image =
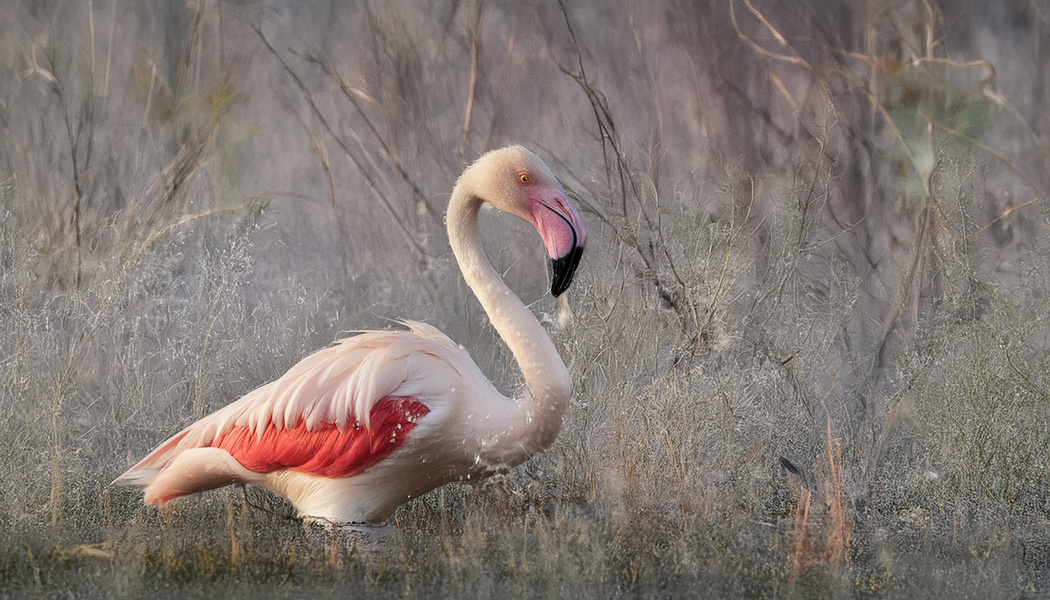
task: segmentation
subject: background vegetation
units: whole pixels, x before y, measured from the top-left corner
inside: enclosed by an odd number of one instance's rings
[[[3,0],[0,46],[0,565],[0,596],[494,596],[1031,597],[1050,595],[1050,387],[1048,146],[1050,118],[1050,6],[1044,0],[841,2],[743,0],[636,2],[153,2]],[[525,143],[546,158],[583,211],[591,241],[569,298],[576,318],[566,329],[550,326],[575,381],[575,398],[557,444],[504,479],[477,487],[451,486],[398,509],[382,542],[339,539],[300,527],[285,504],[263,492],[223,490],[180,501],[161,514],[109,482],[165,436],[266,381],[349,329],[387,326],[396,317],[426,320],[460,340],[507,393],[521,385],[515,366],[459,277],[441,223],[455,176],[479,153],[510,142]],[[488,250],[513,288],[544,318],[552,318],[540,245],[525,225],[494,218],[487,221]]]

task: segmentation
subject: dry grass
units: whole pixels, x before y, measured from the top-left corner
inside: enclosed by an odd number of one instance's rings
[[[0,50],[0,299],[0,542],[0,588],[15,596],[345,596],[446,596],[1027,597],[1050,592],[1048,343],[1046,297],[1050,290],[1045,168],[1047,10],[1038,3],[999,7],[969,2],[782,6],[771,2],[489,4],[148,4],[118,11],[116,3],[5,4]],[[576,384],[574,401],[555,447],[497,482],[444,488],[396,511],[386,552],[301,527],[283,501],[258,490],[204,493],[160,514],[108,481],[167,434],[266,381],[348,329],[385,326],[394,318],[424,319],[461,341],[504,391],[521,384],[515,366],[458,277],[444,237],[440,213],[459,170],[478,153],[515,140],[545,156],[584,212],[592,240],[569,300],[576,320],[566,329],[550,328]],[[499,271],[542,318],[554,320],[540,249],[527,227],[490,218],[484,240]]]

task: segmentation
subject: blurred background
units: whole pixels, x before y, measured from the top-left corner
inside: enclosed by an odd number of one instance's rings
[[[706,589],[716,596],[1036,597],[1050,593],[1050,362],[1047,174],[1050,110],[1050,5],[1045,0],[837,1],[493,2],[1,1],[0,48],[0,473],[0,579],[13,594],[172,594],[216,588],[226,595],[334,593],[331,585],[352,583],[365,595],[674,595]],[[576,202],[589,229],[589,245],[569,296],[574,322],[557,328],[542,245],[528,226],[489,213],[482,219],[488,253],[509,284],[548,326],[574,380],[574,398],[557,444],[502,480],[477,487],[453,485],[399,509],[392,520],[393,548],[379,555],[303,532],[280,499],[251,490],[252,509],[233,489],[202,494],[160,514],[109,481],[183,426],[281,374],[306,354],[358,328],[391,327],[400,317],[427,321],[462,343],[504,393],[520,391],[520,374],[459,275],[444,234],[443,211],[458,173],[482,152],[514,142],[544,157]]]

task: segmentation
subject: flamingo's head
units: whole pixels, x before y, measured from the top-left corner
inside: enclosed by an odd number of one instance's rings
[[[551,294],[557,297],[569,287],[582,255],[587,235],[582,219],[549,168],[538,156],[521,146],[511,146],[490,152],[482,157],[465,173],[477,178],[475,190],[479,196],[497,208],[525,219],[535,226],[545,244],[552,266]]]

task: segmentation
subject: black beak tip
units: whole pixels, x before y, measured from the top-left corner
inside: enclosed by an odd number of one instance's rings
[[[566,291],[572,283],[573,277],[583,253],[583,246],[576,246],[568,254],[556,259],[551,259],[552,273],[552,279],[551,290],[552,296],[557,297]]]

